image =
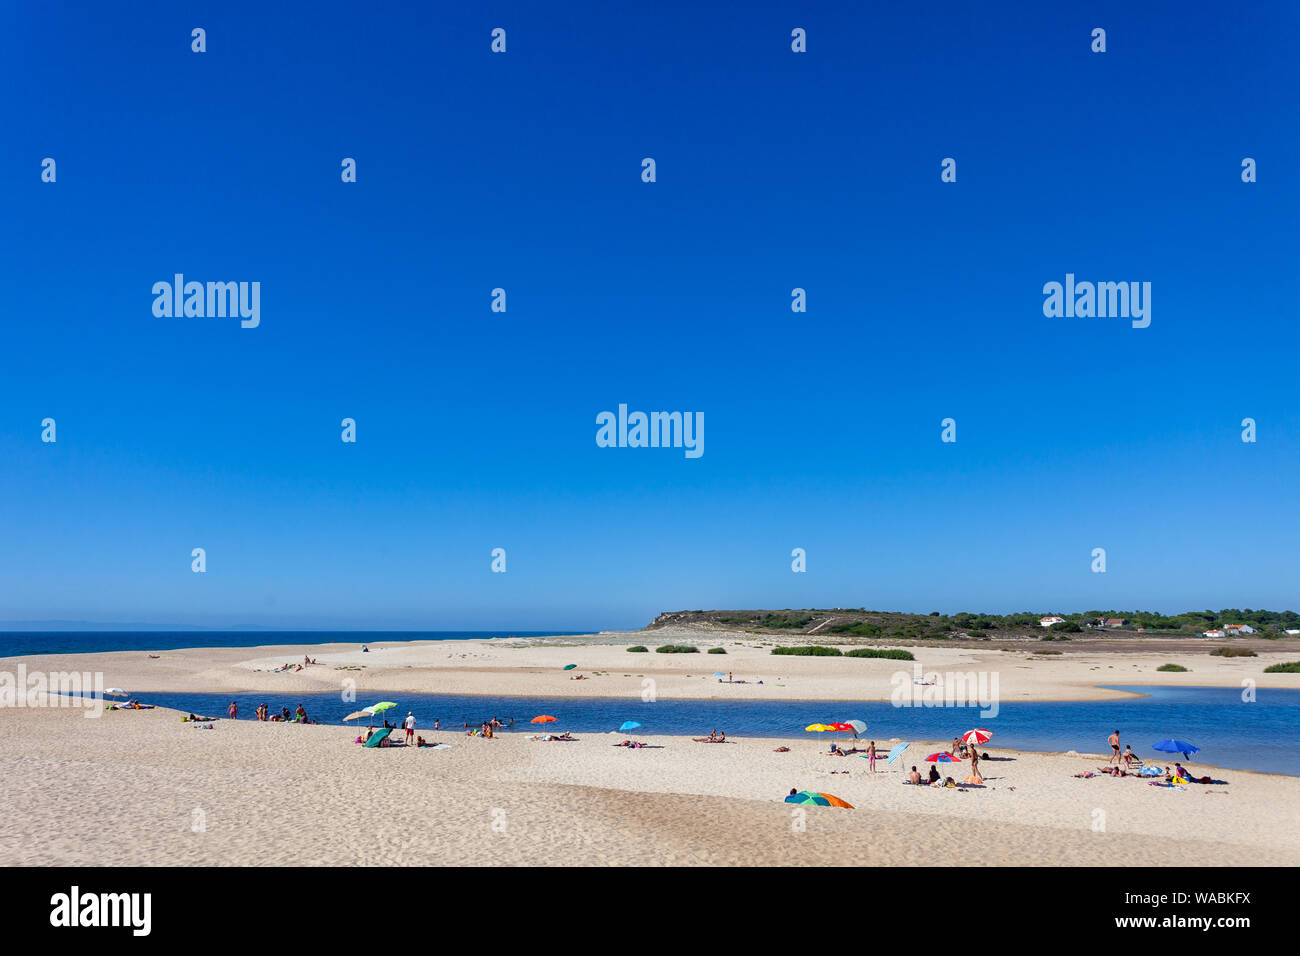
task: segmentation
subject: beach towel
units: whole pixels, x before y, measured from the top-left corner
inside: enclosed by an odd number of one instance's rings
[[[1160,767],[1148,766],[1149,767],[1144,767],[1139,771],[1140,775],[1147,776],[1163,776],[1163,771]]]
[[[392,730],[386,729],[381,729],[374,732],[364,746],[370,748],[379,747],[384,740],[388,738]]]

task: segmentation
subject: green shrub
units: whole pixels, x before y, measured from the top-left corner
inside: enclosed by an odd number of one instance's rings
[[[859,648],[847,652],[844,656],[859,658],[881,658],[895,660],[915,660],[914,656],[910,652],[899,649],[885,649]]]
[[[664,645],[655,649],[657,653],[673,654],[684,653],[698,653],[698,648],[691,645]]]
[[[727,654],[725,648],[719,647],[710,648],[706,653],[713,654]]]
[[[1071,621],[1063,621],[1052,624],[1049,629],[1053,631],[1060,632],[1077,633],[1083,631],[1079,624]]]
[[[782,646],[784,647],[773,647],[772,654],[777,655],[800,656],[842,656],[842,652],[836,648],[821,646]]]
[[[1156,671],[1165,672],[1187,672],[1189,668],[1173,663],[1167,663],[1158,667]]]
[[[1031,652],[1037,655],[1062,655],[1063,651],[1052,649],[1038,649]]]
[[[1300,661],[1288,662],[1274,664],[1269,666],[1264,669],[1264,673],[1300,673]]]
[[[639,645],[627,647],[627,652],[641,653],[648,652],[647,646]]]
[[[1219,647],[1210,652],[1211,656],[1232,657],[1254,657],[1258,655],[1252,649],[1241,647]]]

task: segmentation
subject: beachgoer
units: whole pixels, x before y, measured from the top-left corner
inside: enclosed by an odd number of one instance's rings
[[[1138,760],[1137,755],[1131,750],[1131,745],[1127,745],[1122,757],[1122,758],[1126,766],[1129,766]]]
[[[970,756],[971,764],[971,775],[977,778],[980,783],[984,782],[981,774],[979,770],[979,754],[972,745]]]
[[[909,783],[917,785],[922,784],[922,778],[917,768],[914,764],[909,775]]]
[[[871,741],[867,750],[867,759],[868,757],[870,771],[874,773],[875,769],[876,753],[876,749],[874,741]]]
[[[1121,756],[1119,736],[1119,731],[1117,728],[1111,736],[1107,739],[1112,749],[1112,753],[1107,763],[1109,765],[1113,762],[1118,764]]]
[[[301,703],[297,708],[294,715],[295,722],[308,723],[307,715]]]
[[[229,718],[233,720],[237,718],[237,703],[234,701],[232,701],[228,709],[228,714]]]
[[[930,784],[934,784],[940,780],[940,776],[935,765],[931,765],[928,778]]]
[[[409,743],[415,734],[416,721],[412,712],[408,712],[407,717],[404,722],[406,733],[405,732],[406,741]]]
[[[435,718],[433,730],[434,729],[435,731],[439,729],[440,723],[439,719]]]

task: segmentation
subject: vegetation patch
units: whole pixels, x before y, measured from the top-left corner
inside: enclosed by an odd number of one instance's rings
[[[837,648],[822,646],[787,646],[783,647],[773,647],[772,655],[799,656],[843,656],[841,651]]]
[[[719,647],[710,648],[706,653],[713,654],[727,654],[725,648]]]
[[[1161,664],[1157,669],[1157,671],[1164,672],[1187,672],[1189,668],[1173,663]]]
[[[693,653],[698,653],[698,648],[692,645],[675,645],[669,644],[656,648],[656,653],[670,654]]]
[[[1213,656],[1219,656],[1227,658],[1238,657],[1253,657],[1257,656],[1256,652],[1251,649],[1242,647],[1220,647],[1208,652]]]
[[[628,652],[639,653],[643,653],[648,652],[648,648],[642,645],[637,645],[626,648]]]
[[[1287,662],[1270,665],[1264,669],[1264,673],[1300,673],[1300,660],[1293,662]]]
[[[910,652],[899,649],[888,649],[858,648],[847,652],[844,656],[859,658],[879,658],[895,660],[916,660]]]

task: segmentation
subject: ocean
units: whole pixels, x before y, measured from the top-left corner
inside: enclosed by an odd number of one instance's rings
[[[120,651],[152,651],[184,648],[243,647],[296,644],[361,643],[379,643],[387,641],[448,640],[482,639],[501,637],[540,637],[591,634],[594,630],[552,631],[392,631],[170,630],[92,631],[20,631],[0,632],[0,658],[40,654],[63,654]]]

